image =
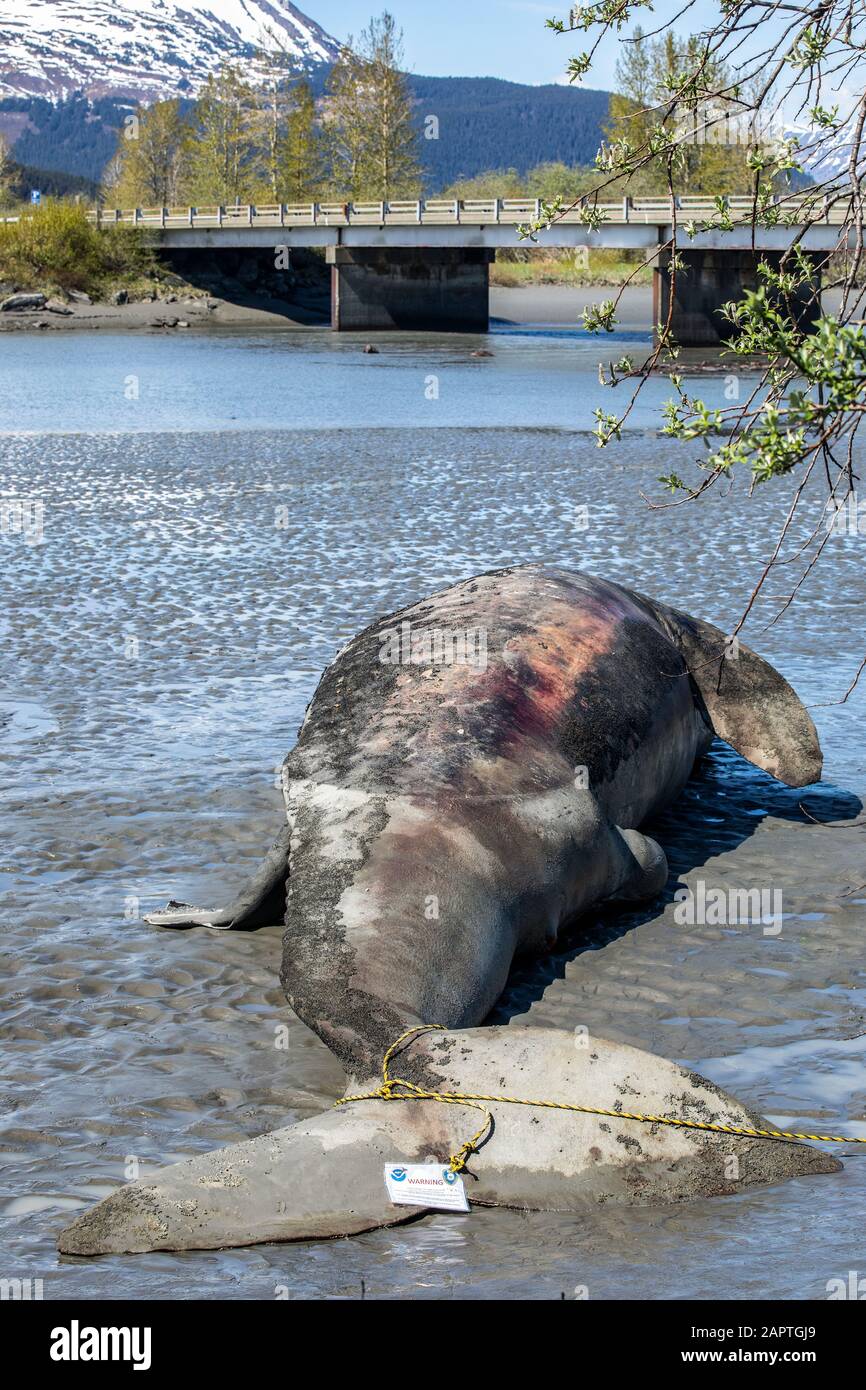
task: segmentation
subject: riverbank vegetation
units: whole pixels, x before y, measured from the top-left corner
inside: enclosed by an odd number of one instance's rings
[[[142,234],[134,228],[121,226],[99,230],[88,220],[86,207],[52,200],[39,207],[22,207],[15,221],[0,221],[0,279],[8,291],[36,289],[48,292],[84,291],[94,297],[104,297],[114,289],[152,278],[157,269],[157,263]]]
[[[502,288],[516,288],[543,285],[555,285],[574,288],[623,286],[627,280],[633,285],[651,285],[652,269],[641,265],[641,253],[622,250],[581,248],[549,251],[542,248],[522,249],[499,251],[490,271],[490,284]]]

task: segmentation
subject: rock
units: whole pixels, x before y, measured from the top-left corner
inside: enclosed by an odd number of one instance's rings
[[[177,295],[173,294],[166,295],[164,302],[167,303],[177,303]]]
[[[129,295],[127,289],[119,289],[112,296],[111,302],[116,305],[126,305],[129,301]]]
[[[160,317],[152,320],[150,326],[156,328],[173,328],[177,327],[179,322],[177,318],[173,317]]]
[[[93,301],[88,293],[81,291],[72,290],[68,292],[68,296],[73,302],[77,303],[90,305]]]
[[[379,349],[371,344],[367,344],[362,351],[366,354],[379,354]]]
[[[44,307],[46,311],[63,316],[72,316],[73,310],[60,300],[55,298],[50,298],[46,303]]]
[[[181,329],[186,329],[190,327],[189,321],[185,320],[177,320],[177,327]]]
[[[40,310],[46,305],[46,295],[39,293],[22,293],[11,295],[0,303],[0,312],[23,312]]]

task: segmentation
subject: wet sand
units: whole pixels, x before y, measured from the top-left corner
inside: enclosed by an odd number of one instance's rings
[[[252,297],[246,303],[210,298],[180,299],[178,303],[146,302],[118,306],[110,304],[70,305],[69,317],[43,311],[0,314],[0,331],[86,330],[184,332],[183,328],[160,325],[157,320],[174,319],[186,322],[188,331],[228,328],[255,331],[295,327],[328,328],[330,309],[326,297],[309,294],[300,304]],[[617,298],[618,287],[585,287],[543,285],[514,288],[490,287],[491,322],[495,325],[533,325],[581,328],[584,307]],[[650,332],[653,327],[653,297],[651,286],[627,286],[620,297],[617,314],[619,332]],[[838,307],[838,293],[825,296],[825,309],[832,310]]]
[[[491,288],[491,314],[495,320],[516,324],[537,324],[580,327],[585,306],[617,298],[618,287],[578,287],[542,285],[516,288]],[[620,300],[618,312],[618,326],[621,331],[649,332],[653,326],[652,287],[626,287]]]
[[[327,1108],[341,1092],[342,1076],[332,1056],[288,1011],[277,980],[280,927],[237,934],[159,932],[141,916],[171,896],[207,903],[227,898],[271,840],[282,814],[274,771],[292,742],[323,665],[369,619],[473,572],[517,561],[562,561],[623,581],[727,626],[738,615],[787,500],[781,490],[711,498],[703,509],[649,512],[636,494],[671,463],[669,444],[638,436],[608,456],[583,437],[550,431],[418,430],[37,435],[0,441],[3,490],[46,498],[45,543],[29,546],[8,536],[0,679],[0,908],[4,943],[0,1227],[3,1270],[45,1281],[45,1297],[266,1299],[358,1297],[363,1277],[369,1298],[556,1298],[587,1285],[590,1298],[825,1298],[827,1281],[861,1267],[865,1160],[843,1153],[844,1173],[666,1210],[594,1208],[572,1215],[477,1210],[465,1219],[442,1215],[349,1241],[90,1261],[57,1257],[53,1242],[70,1215],[131,1177]],[[862,652],[863,538],[841,539],[800,606],[761,637],[770,609],[755,614],[753,643],[791,678],[816,715],[827,756],[824,787],[789,792],[720,745],[682,799],[653,829],[670,856],[672,877],[663,900],[646,911],[598,916],[546,961],[517,969],[495,1017],[533,1026],[580,1027],[684,1061],[785,1125],[866,1131],[866,839],[858,801],[866,789],[862,691],[837,704]],[[674,889],[698,884],[779,889],[785,906],[781,933],[766,936],[759,925],[684,928],[673,922]],[[575,504],[591,501],[590,528],[575,527]],[[227,368],[214,342],[212,393]],[[288,526],[275,528],[275,506],[288,507]]]
[[[61,315],[43,310],[0,314],[0,331],[86,330],[184,332],[183,328],[160,325],[159,320],[176,319],[194,331],[219,328],[247,329],[254,331],[292,327],[329,327],[329,306],[325,297],[309,294],[302,303],[288,303],[252,297],[244,303],[211,297],[178,298],[177,302],[139,302],[123,305],[96,303],[89,305],[69,304],[70,315]],[[491,316],[494,322],[525,324],[580,325],[583,307],[615,296],[616,289],[582,288],[547,286],[512,288],[492,287],[490,296]],[[652,326],[652,290],[628,288],[622,297],[620,317],[622,330],[648,331]]]

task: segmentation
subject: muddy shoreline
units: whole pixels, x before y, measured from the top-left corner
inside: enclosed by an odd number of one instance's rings
[[[330,327],[330,302],[326,288],[307,289],[291,301],[258,294],[229,299],[213,295],[183,295],[117,305],[113,303],[67,304],[68,313],[59,314],[43,310],[0,313],[0,332],[89,331],[182,333],[229,329],[265,331],[285,329]],[[616,298],[620,290],[616,286],[576,288],[569,286],[541,285],[503,288],[492,286],[490,292],[491,328],[531,326],[580,329],[584,307]],[[619,332],[650,334],[653,328],[652,289],[644,286],[627,286],[620,296],[617,314]],[[824,303],[825,310],[834,311],[838,295],[827,294]]]
[[[0,313],[0,332],[33,331],[177,332],[240,329],[330,328],[330,303],[327,291],[313,289],[290,301],[257,294],[231,300],[217,295],[179,295],[123,304],[97,302],[89,304],[69,302],[63,314],[42,309]],[[579,328],[584,307],[615,296],[616,288],[547,286],[510,288],[490,287],[491,326],[512,325],[538,325]],[[626,331],[650,332],[652,325],[652,293],[648,288],[627,288],[620,302],[620,327]]]
[[[120,305],[111,303],[68,304],[63,314],[44,309],[0,313],[0,332],[28,331],[33,332],[54,331],[169,332],[202,331],[224,328],[255,329],[311,327],[328,327],[327,300],[311,297],[308,303],[287,303],[263,297],[253,297],[242,303],[208,296],[179,297],[168,299],[134,302]]]

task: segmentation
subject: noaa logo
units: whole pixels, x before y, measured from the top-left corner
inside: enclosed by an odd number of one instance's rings
[[[457,1180],[457,1175],[449,1169],[445,1169],[443,1172],[443,1177],[446,1183],[453,1185]]]
[[[405,1180],[407,1176],[407,1170],[404,1168],[393,1168],[390,1175],[394,1181],[401,1182]]]

